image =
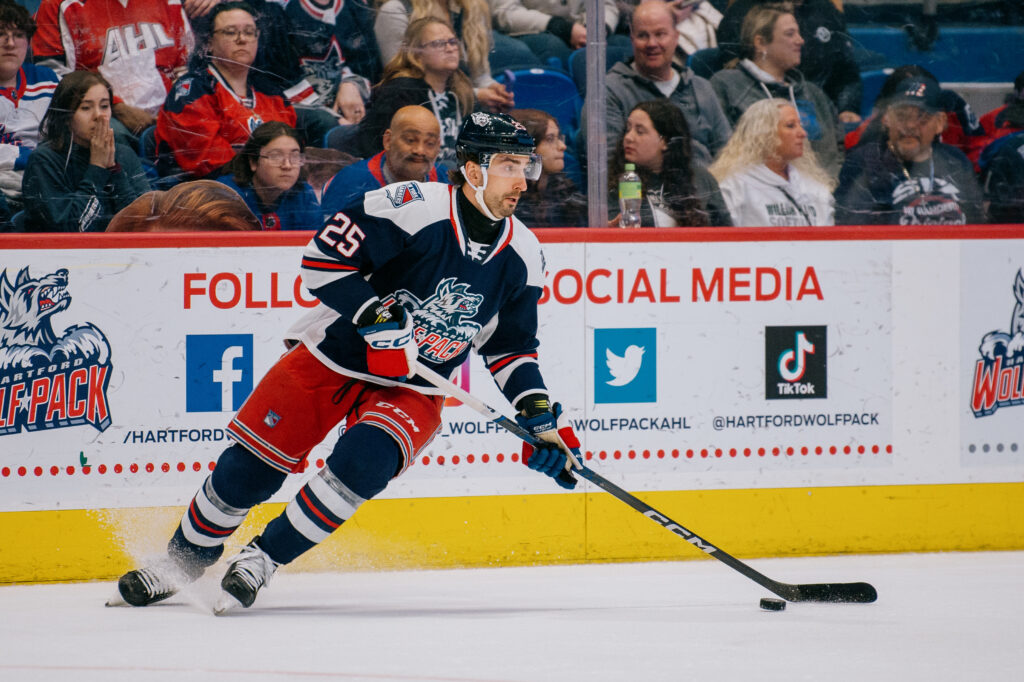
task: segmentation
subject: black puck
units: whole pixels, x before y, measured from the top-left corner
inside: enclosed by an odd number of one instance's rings
[[[775,598],[762,598],[760,601],[760,608],[765,610],[774,611],[783,611],[786,607],[786,603],[784,600]]]

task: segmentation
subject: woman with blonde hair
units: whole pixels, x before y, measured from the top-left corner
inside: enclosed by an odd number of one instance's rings
[[[735,226],[805,226],[834,224],[833,179],[819,164],[813,150],[806,144],[807,134],[801,124],[799,114],[788,100],[776,98],[754,102],[740,118],[731,138],[709,169],[717,181]]]
[[[448,168],[455,168],[455,140],[464,117],[474,110],[474,90],[469,79],[460,69],[460,45],[451,26],[444,19],[428,16],[412,21],[405,32],[401,48],[385,67],[381,82],[374,87],[367,116],[360,124],[359,132],[354,141],[355,152],[361,157],[370,157],[382,150],[382,135],[389,126],[395,112],[406,106],[417,105],[432,110],[439,123],[441,133],[439,163]]]
[[[403,44],[406,32],[412,22],[427,17],[434,17],[449,23],[460,42],[460,49],[465,62],[465,68],[474,86],[476,99],[483,107],[495,111],[507,111],[514,106],[513,96],[504,86],[493,79],[489,53],[496,37],[491,28],[491,16],[487,0],[384,0],[380,5],[374,27],[382,58],[388,63],[397,54]]]
[[[778,97],[788,100],[799,113],[802,126],[823,167],[836,178],[843,161],[843,140],[835,105],[818,86],[806,79],[799,68],[804,40],[790,5],[760,5],[750,10],[743,22],[741,32],[742,59],[732,68],[723,69],[712,76],[711,82],[726,116],[734,126],[742,114],[756,101]]]

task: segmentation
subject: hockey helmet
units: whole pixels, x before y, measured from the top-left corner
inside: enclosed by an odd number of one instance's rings
[[[489,166],[492,157],[499,154],[526,156],[530,160],[525,170],[525,177],[530,180],[538,180],[541,170],[540,157],[535,154],[536,145],[534,139],[523,125],[507,114],[495,114],[483,112],[475,112],[464,119],[456,141],[457,158],[460,168],[468,161],[476,162],[485,168]]]

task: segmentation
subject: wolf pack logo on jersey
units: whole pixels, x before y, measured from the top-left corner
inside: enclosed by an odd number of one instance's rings
[[[307,79],[318,93],[325,95],[332,92],[336,93],[336,86],[343,74],[345,63],[339,43],[335,37],[331,37],[326,49],[320,57],[305,56],[300,58],[300,64]],[[336,13],[328,9],[331,14],[331,24]],[[306,3],[302,3],[303,8],[308,12]]]
[[[983,337],[979,349],[981,357],[976,364],[971,395],[971,408],[976,418],[991,415],[1000,407],[1024,404],[1024,274],[1018,270],[1013,286],[1013,294],[1016,302],[1012,311],[1008,333],[996,330],[988,333]]]
[[[657,401],[657,330],[653,328],[637,328],[633,329],[594,329],[594,375],[595,403],[651,403]]]
[[[765,327],[765,396],[766,400],[827,398],[827,326],[794,326],[774,327]]]
[[[59,335],[52,329],[52,316],[69,308],[71,301],[68,286],[68,271],[63,268],[39,278],[33,278],[26,266],[20,270],[12,282],[7,276],[7,269],[0,270],[0,435],[88,424],[102,432],[112,423],[106,394],[111,376],[111,353],[108,341],[102,331],[87,322],[68,327]]]
[[[434,294],[422,300],[406,290],[398,290],[393,297],[383,302],[387,306],[396,300],[409,310],[414,321],[414,334],[422,355],[437,363],[442,363],[462,353],[481,329],[481,325],[468,320],[476,314],[483,299],[482,295],[471,293],[468,284],[457,282],[455,278],[446,278],[438,284]]]
[[[386,194],[394,207],[399,208],[413,201],[424,201],[423,194],[416,183],[408,183],[396,186],[393,190],[389,187],[385,189]]]
[[[959,204],[960,189],[947,180],[942,178],[917,177],[904,180],[893,191],[893,205],[900,210],[899,224],[904,225],[939,224],[966,224],[966,218]]]

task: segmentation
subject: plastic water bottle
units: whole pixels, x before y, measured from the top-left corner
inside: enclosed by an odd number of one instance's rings
[[[642,197],[642,187],[640,178],[635,169],[635,163],[626,163],[624,173],[619,177],[618,188],[618,193],[620,213],[620,228],[635,228],[640,226],[640,217]]]

